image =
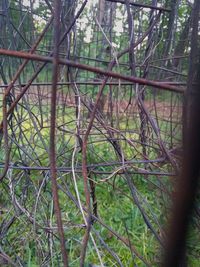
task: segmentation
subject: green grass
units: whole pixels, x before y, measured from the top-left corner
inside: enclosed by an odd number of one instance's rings
[[[6,211],[0,219],[1,224],[15,216],[15,220],[0,243],[5,252],[15,261],[19,255],[26,266],[39,267],[46,261],[48,266],[58,266],[56,262],[61,261],[60,244],[55,232],[51,236],[41,228],[49,222],[55,226],[56,220],[53,214],[51,184],[48,172],[32,171],[28,174],[20,170],[13,170],[10,174],[14,182],[14,188],[17,199],[31,214],[38,224],[30,223],[26,215],[22,214],[14,204],[8,190],[9,184],[8,178],[6,178],[3,185],[0,189],[1,196],[0,205]],[[99,218],[123,238],[129,241],[151,266],[159,266],[160,256],[160,245],[145,223],[143,218],[137,206],[132,199],[131,193],[124,176],[114,175],[106,182],[99,181],[108,178],[108,175],[97,175],[91,172],[91,177],[95,182],[96,195]],[[163,187],[172,192],[172,178],[151,176],[147,177],[137,174],[128,174],[137,191],[137,196],[152,225],[159,235],[161,230],[154,221],[155,216],[163,229],[169,212],[170,198],[166,194],[162,194],[158,187]],[[70,262],[70,267],[79,267],[79,260],[81,244],[85,229],[79,228],[72,228],[71,224],[78,225],[83,223],[82,216],[73,202],[67,197],[66,193],[59,190],[59,196],[63,221],[65,227],[65,235]],[[18,129],[15,138],[22,136],[19,143],[27,153],[35,157],[34,150],[38,156],[42,166],[49,166],[49,159],[42,142],[30,117],[24,114],[24,121],[20,124],[24,134],[23,137]],[[139,258],[131,254],[130,249],[110,233],[107,229],[96,221],[93,226],[102,239],[117,256],[125,267],[136,265],[140,267],[146,266]],[[103,162],[118,161],[117,156],[111,144],[101,140],[105,137],[101,134],[89,138],[87,157],[88,164],[97,164]],[[70,166],[75,139],[68,133],[64,133],[64,140],[57,129],[58,138],[56,144],[57,154],[63,153],[57,159],[57,166]],[[189,255],[189,267],[199,267],[198,261],[200,250],[198,243],[198,230],[193,226],[188,239]],[[138,151],[141,152],[141,146],[137,143],[132,147],[123,141],[119,141],[125,156],[128,160],[140,158]],[[40,134],[48,148],[49,145],[49,111],[48,107],[44,107],[44,119],[43,128],[36,122]],[[63,119],[59,110],[57,121],[58,125],[64,124],[63,128],[71,131],[75,131],[74,113],[71,109]],[[101,244],[97,236],[93,233],[95,240],[100,252],[105,266],[119,266],[114,259]],[[58,184],[67,191],[66,187],[76,197],[71,173],[58,174]],[[28,166],[36,166],[25,154],[21,155],[14,145],[10,155],[12,163],[20,161],[22,156]],[[99,265],[97,254],[90,239],[86,257],[86,263]],[[126,138],[138,141],[140,136],[137,134],[138,120],[129,119],[129,127],[136,131],[130,134],[124,134]],[[85,204],[82,173],[76,175],[81,201]],[[112,172],[117,170],[119,166],[99,166],[94,170]],[[121,130],[126,129],[126,121],[123,117],[120,121],[119,127]],[[82,157],[81,153],[76,153],[76,164],[81,165]],[[148,151],[151,158],[158,157],[154,148]],[[46,180],[39,196],[38,191],[46,174]],[[162,122],[161,127],[162,132],[166,131],[166,123]],[[0,162],[5,159],[1,149]],[[32,110],[36,115],[38,111],[36,106]],[[25,138],[32,141],[30,147]],[[161,168],[167,171],[168,165]],[[12,126],[17,128],[18,122]],[[38,196],[38,203],[36,208],[36,200]],[[24,191],[27,196],[23,199]],[[93,129],[93,133],[100,133]]]

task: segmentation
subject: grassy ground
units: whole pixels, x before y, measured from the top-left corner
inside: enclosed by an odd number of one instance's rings
[[[137,255],[141,255],[150,266],[159,266],[161,257],[161,246],[145,221],[138,206],[132,196],[126,177],[118,173],[120,165],[108,164],[119,160],[113,147],[105,138],[104,134],[99,129],[99,124],[95,120],[95,126],[92,131],[93,135],[89,139],[87,157],[89,165],[99,164],[99,166],[89,170],[90,178],[95,183],[95,192],[97,203],[97,213],[101,223],[97,221],[93,224],[92,232],[104,264],[109,267],[122,265],[126,267],[139,266],[148,266]],[[20,169],[14,170],[10,169],[0,188],[1,193],[0,202],[1,209],[0,226],[2,237],[0,242],[4,252],[8,255],[17,263],[21,262],[26,266],[58,266],[61,259],[60,250],[60,245],[57,235],[55,218],[53,210],[50,175],[48,170],[43,171],[37,170],[25,171]],[[49,166],[48,152],[45,147],[49,148],[49,108],[43,106],[43,113],[35,106],[28,111],[20,112],[18,108],[12,127],[15,131],[15,136],[9,131],[11,137],[18,142],[19,150],[14,142],[11,153],[11,162],[18,166],[24,165],[31,166]],[[150,168],[155,171],[171,171],[169,164],[159,165],[148,165],[132,163],[127,166],[128,176],[134,187],[136,198],[155,231],[160,238],[164,237],[165,224],[169,216],[170,198],[174,181],[174,177],[135,174],[131,172],[139,169]],[[60,203],[70,263],[70,267],[78,267],[82,240],[85,230],[82,226],[83,220],[81,213],[75,204],[77,200],[71,171],[58,172],[58,178]],[[73,108],[68,108],[64,116],[61,105],[58,110],[57,126],[63,126],[57,129],[57,167],[71,167],[73,150],[75,143],[75,120]],[[142,146],[137,142],[140,141],[139,133],[139,117],[126,119],[126,116],[122,116],[117,126],[119,130],[126,130],[128,126],[132,132],[123,132],[123,138],[135,141],[134,146],[123,140],[119,141],[124,157],[128,160],[141,160]],[[198,228],[192,227],[188,239],[189,257],[189,267],[199,267],[198,260],[200,254]],[[90,239],[88,247],[85,266],[92,264],[99,265],[99,261],[93,244]],[[156,149],[158,145],[154,135],[150,135],[149,141],[153,148],[147,150],[149,159],[154,159],[160,156]],[[84,205],[85,201],[82,174],[78,171],[76,178],[81,201]],[[171,143],[167,139],[167,132],[169,128],[169,122],[160,121],[161,135],[166,144]],[[78,148],[75,158],[75,166],[81,166],[82,156]],[[83,116],[82,129],[86,129],[87,121]],[[4,153],[2,149],[0,162],[4,162]],[[97,174],[93,171],[108,172],[108,174]],[[52,232],[43,226],[53,228]],[[61,129],[68,129],[64,133]],[[132,247],[132,252],[129,247],[130,243]],[[118,233],[117,238],[113,232]],[[177,134],[175,138],[181,138]],[[121,138],[119,134],[114,135]],[[112,227],[112,231],[107,229]]]

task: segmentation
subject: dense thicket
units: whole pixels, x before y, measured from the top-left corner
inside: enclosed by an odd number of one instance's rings
[[[0,125],[0,213],[0,265],[31,266],[160,266],[164,247],[167,237],[166,224],[170,216],[171,201],[177,177],[180,172],[183,152],[182,139],[182,115],[184,94],[196,73],[197,62],[191,67],[191,57],[198,59],[199,37],[196,30],[196,46],[194,42],[194,24],[198,28],[199,11],[192,0],[147,0],[142,1],[122,0],[71,1],[35,0],[1,0],[0,5],[0,98],[1,102]],[[187,252],[183,264],[190,266],[199,266],[199,208],[197,204],[188,237]],[[193,53],[194,46],[196,47],[195,57]]]

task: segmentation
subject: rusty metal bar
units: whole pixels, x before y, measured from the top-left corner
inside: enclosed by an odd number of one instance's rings
[[[56,119],[56,102],[57,90],[57,86],[59,67],[59,50],[60,28],[61,22],[60,24],[61,0],[54,0],[54,17],[55,15],[54,22],[54,41],[53,62],[52,79],[51,102],[51,109],[50,132],[50,150],[49,148],[50,166],[51,178],[52,188],[53,200],[54,204],[57,223],[61,246],[61,250],[63,262],[63,267],[68,267],[68,258],[67,251],[65,245],[65,240],[61,213],[59,201],[58,188],[57,182],[56,159],[56,151],[55,147],[56,139],[55,141]]]
[[[111,81],[113,80],[106,82],[106,85],[127,86],[133,85],[131,84],[133,83],[127,82],[120,81],[120,83],[117,81]],[[102,81],[76,81],[76,84],[79,85],[101,85],[102,83]],[[183,82],[170,82],[160,81],[161,84],[173,85],[178,86],[186,86],[187,84]],[[38,82],[36,83],[31,83],[31,86],[50,86],[53,84],[49,82]],[[58,82],[57,85],[63,86],[67,85],[71,85],[75,82],[70,82],[71,81],[67,82]],[[26,86],[26,83],[22,83],[18,84],[14,84],[15,87],[22,87]],[[0,88],[4,88],[9,86],[9,84],[0,84]]]
[[[104,70],[100,68],[93,67],[85,64],[78,63],[73,61],[61,59],[59,59],[58,63],[62,65],[70,66],[76,68],[77,68],[95,73],[97,73],[103,75],[107,77],[111,77],[124,80],[129,81],[133,83],[137,83],[143,85],[154,87],[159,89],[168,90],[174,92],[180,93],[184,93],[184,90],[181,89],[175,86],[170,85],[161,83],[161,82],[149,80],[141,78],[133,77],[110,71]],[[30,59],[37,61],[46,62],[52,63],[53,59],[52,57],[41,56],[39,55],[26,53],[17,51],[2,49],[0,49],[0,55],[5,55],[15,57]]]
[[[17,165],[17,166],[13,164],[13,165],[10,164],[8,168],[10,169],[17,170],[39,171],[50,171],[50,167],[44,166],[41,167],[37,166],[29,166]],[[127,169],[126,173],[131,174],[142,174],[156,176],[177,176],[177,174],[173,173],[162,172],[154,171],[147,171],[143,170],[139,171],[128,171]],[[108,171],[98,171],[88,166],[86,167],[90,170],[91,168],[92,173],[97,174],[104,175],[111,174],[114,172]],[[58,171],[62,173],[66,172],[70,173],[72,172],[72,168],[70,167],[56,167],[56,171],[58,172]],[[81,167],[80,166],[73,170],[77,173],[82,173]],[[117,171],[116,175],[120,175],[124,174],[124,171],[122,170],[118,172]],[[0,169],[4,168],[6,166],[1,164],[0,165]],[[105,166],[101,164],[100,167]]]
[[[146,8],[150,9],[157,10],[164,12],[171,12],[171,10],[166,8],[153,6],[152,5],[137,3],[130,1],[129,4],[136,7]],[[109,2],[118,3],[125,4],[125,1],[123,0],[105,0]]]

